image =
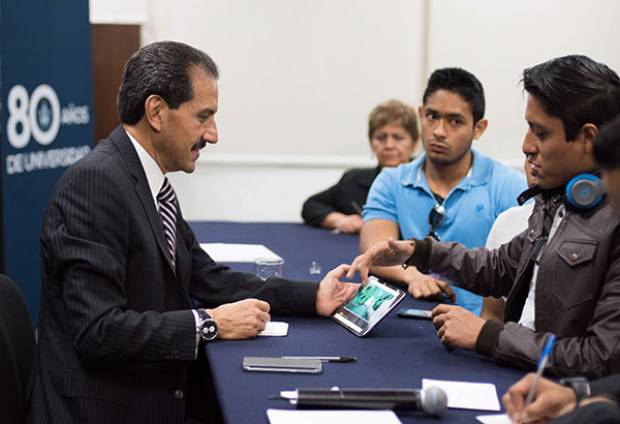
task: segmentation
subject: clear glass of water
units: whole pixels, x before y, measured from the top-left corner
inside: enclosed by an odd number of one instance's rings
[[[255,258],[254,271],[256,275],[263,280],[265,280],[271,277],[276,277],[283,278],[283,270],[284,260],[280,258]]]
[[[309,268],[309,274],[312,275],[320,275],[322,271],[321,265],[317,262],[312,260],[311,265]]]

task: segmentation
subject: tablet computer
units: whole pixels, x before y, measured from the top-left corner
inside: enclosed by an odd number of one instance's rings
[[[333,319],[348,330],[360,337],[365,336],[388,313],[405,297],[405,292],[396,288],[373,276],[370,276],[366,284],[362,285],[355,296],[348,302],[337,309],[332,316]]]

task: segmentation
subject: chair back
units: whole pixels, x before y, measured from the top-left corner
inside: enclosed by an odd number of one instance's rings
[[[25,410],[29,378],[32,366],[35,341],[33,328],[23,295],[13,280],[0,274],[0,415],[2,423],[14,424],[23,424],[25,420]]]

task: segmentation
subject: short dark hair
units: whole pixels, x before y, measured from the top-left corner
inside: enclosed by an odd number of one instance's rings
[[[368,119],[368,137],[372,142],[372,137],[375,131],[391,123],[395,122],[402,126],[405,131],[409,134],[413,142],[417,141],[419,136],[417,124],[417,115],[415,110],[410,106],[398,100],[390,100],[377,105],[371,112]]]
[[[593,154],[596,161],[602,168],[607,169],[620,168],[620,114],[613,120],[605,124],[601,129],[594,142]]]
[[[580,55],[571,55],[553,59],[524,70],[522,80],[524,89],[538,100],[546,113],[562,120],[567,141],[574,140],[584,124],[589,123],[593,124],[600,128],[604,123],[610,120],[620,112],[620,80],[617,74],[606,65],[595,61],[586,56]]]
[[[117,109],[121,121],[126,124],[133,125],[140,121],[145,112],[144,104],[149,95],[160,95],[172,109],[176,109],[183,103],[193,98],[193,94],[190,73],[193,68],[202,69],[216,80],[219,76],[217,66],[207,54],[186,44],[170,41],[154,42],[145,46],[132,55],[125,65],[117,97]]]
[[[485,111],[485,99],[483,87],[481,83],[472,73],[460,68],[444,68],[433,71],[429,79],[423,97],[423,104],[426,104],[428,97],[439,90],[445,90],[453,92],[459,95],[469,104],[474,120],[474,124],[484,117]]]

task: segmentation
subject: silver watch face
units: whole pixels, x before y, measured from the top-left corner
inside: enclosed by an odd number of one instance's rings
[[[206,319],[202,324],[200,331],[200,335],[203,340],[209,341],[215,339],[217,335],[217,327],[213,319]]]

